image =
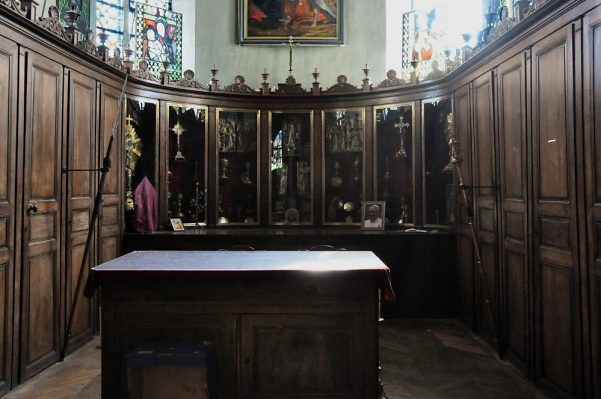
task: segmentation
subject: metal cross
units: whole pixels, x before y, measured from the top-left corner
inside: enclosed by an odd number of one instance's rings
[[[400,144],[399,149],[395,155],[395,158],[403,158],[407,156],[407,153],[405,147],[405,129],[409,128],[410,124],[407,122],[405,122],[403,117],[402,116],[399,118],[399,122],[395,123],[394,126],[395,128],[399,129],[400,139]]]
[[[179,122],[172,128],[172,130],[177,137],[177,152],[175,156],[175,160],[186,160],[181,151],[180,140],[181,135],[185,132],[183,131],[185,131]]]
[[[293,71],[292,65],[293,67],[293,47],[295,44],[292,36],[289,36],[288,44],[289,50],[289,55],[290,53],[289,60],[289,74],[292,75],[292,69]]]

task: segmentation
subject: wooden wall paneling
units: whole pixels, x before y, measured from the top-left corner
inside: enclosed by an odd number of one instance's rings
[[[468,216],[461,191],[459,189],[456,194],[457,202],[457,260],[456,264],[457,308],[457,314],[470,328],[474,328],[474,249],[470,226],[467,222]],[[456,137],[458,141],[459,150],[463,157],[461,168],[463,183],[469,186],[472,184],[472,125],[470,101],[471,91],[471,85],[467,84],[454,93],[454,117]],[[472,196],[468,195],[468,206],[473,208]]]
[[[502,332],[506,356],[523,371],[527,372],[529,364],[528,342],[530,334],[528,320],[530,316],[529,307],[530,284],[528,222],[528,187],[531,161],[528,155],[526,107],[527,102],[526,91],[526,53],[520,53],[502,64],[497,69],[496,87],[497,91],[500,204],[500,229],[499,252],[501,289],[500,302],[503,324]]]
[[[599,109],[601,105],[601,42],[601,7],[586,15],[583,21],[583,86],[584,134],[585,138],[584,153],[585,157],[586,197],[587,257],[585,271],[588,276],[589,302],[588,316],[590,324],[590,352],[585,349],[583,353],[591,353],[584,363],[589,365],[588,377],[591,382],[591,397],[601,398],[601,330],[601,113]]]
[[[534,273],[536,332],[536,379],[546,388],[563,395],[582,396],[580,332],[580,304],[576,196],[574,105],[574,74],[573,25],[568,25],[534,45],[532,49],[532,112],[533,188]]]
[[[473,82],[473,108],[474,148],[473,152],[474,172],[474,215],[476,231],[481,255],[482,269],[478,271],[478,265],[475,266],[475,322],[476,331],[482,334],[494,346],[498,345],[497,339],[499,335],[498,288],[499,281],[498,274],[497,239],[497,194],[495,136],[494,91],[493,71],[481,76]]]
[[[26,78],[19,81],[24,85],[24,144],[23,219],[22,242],[23,249],[21,314],[20,381],[25,381],[56,361],[58,357],[62,320],[62,303],[60,279],[63,273],[61,262],[61,182],[63,94],[63,69],[61,65],[31,51],[25,51],[25,68]]]
[[[106,154],[113,126],[116,118],[119,118],[118,126],[111,154],[112,167],[106,177],[104,189],[104,199],[98,222],[99,229],[98,248],[98,264],[106,262],[121,255],[121,240],[123,221],[122,203],[123,199],[121,177],[122,166],[123,118],[117,114],[119,106],[120,90],[105,84],[98,84],[99,100],[98,117],[99,141],[97,155],[97,166],[101,167]]]
[[[13,339],[12,329],[13,323],[13,304],[15,261],[15,251],[18,244],[15,240],[15,232],[16,188],[15,184],[16,166],[17,115],[18,49],[17,45],[8,41],[0,40],[0,109],[4,110],[0,114],[0,395],[6,393],[11,387],[12,370],[11,370]]]
[[[70,316],[70,309],[73,302],[93,209],[98,176],[98,172],[72,171],[65,174],[67,182],[66,187],[67,208],[66,212],[65,261],[66,306],[65,315],[66,321]],[[68,73],[68,104],[66,125],[67,138],[67,150],[65,167],[69,169],[89,170],[97,167],[96,138],[96,81],[71,69]],[[76,350],[92,336],[94,331],[94,302],[83,296],[82,289],[72,326],[69,351]],[[96,265],[95,246],[92,240],[86,267],[88,269]]]

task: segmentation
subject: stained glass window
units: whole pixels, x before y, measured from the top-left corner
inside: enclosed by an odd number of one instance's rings
[[[96,35],[97,44],[100,45],[99,34],[104,32],[108,35],[108,39],[105,44],[110,49],[118,48],[122,50],[123,40],[123,30],[124,22],[122,0],[97,0],[96,4],[97,30]]]
[[[77,10],[80,14],[76,24],[80,32],[85,33],[89,29],[90,19],[90,0],[76,0],[75,5]],[[61,20],[66,22],[65,16],[67,11],[71,10],[73,4],[73,0],[59,0],[58,4],[60,13]]]
[[[158,76],[163,69],[163,62],[166,58],[169,62],[169,71],[172,79],[177,80],[181,79],[182,69],[182,14],[137,2],[135,17],[136,35],[136,59],[146,59],[148,63],[148,70]]]

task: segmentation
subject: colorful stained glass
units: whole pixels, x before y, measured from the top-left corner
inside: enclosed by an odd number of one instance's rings
[[[96,7],[97,28],[96,35],[97,44],[100,45],[99,34],[104,32],[108,35],[108,39],[105,44],[110,49],[118,48],[122,50],[123,40],[123,28],[124,22],[122,2],[119,0],[97,0]]]
[[[76,25],[77,25],[79,31],[85,33],[89,29],[90,21],[90,0],[75,0],[75,5],[80,15]],[[65,13],[71,9],[73,5],[73,0],[59,0],[58,3],[60,13],[60,17],[62,21],[66,22]]]
[[[136,6],[135,22],[136,26],[136,59],[146,59],[148,63],[148,70],[158,77],[163,69],[163,62],[166,58],[169,62],[169,72],[172,79],[177,80],[181,79],[182,71],[182,14],[170,11],[163,8],[154,7],[141,3],[137,3]]]

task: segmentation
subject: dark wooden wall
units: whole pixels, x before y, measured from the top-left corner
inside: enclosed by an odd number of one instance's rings
[[[457,234],[457,278],[459,290],[458,315],[508,360],[545,390],[557,397],[601,397],[600,263],[598,250],[601,221],[598,178],[601,168],[597,131],[601,128],[601,118],[598,114],[600,96],[601,72],[598,61],[601,48],[601,10],[594,9],[536,34],[513,46],[505,53],[489,60],[479,69],[456,84],[454,93],[456,129],[464,154],[463,174],[474,177],[474,187],[470,190],[482,264],[478,266],[466,227],[460,223]]]
[[[420,122],[422,100],[452,95],[456,131],[464,157],[463,180],[470,187],[468,205],[472,207],[482,263],[477,264],[466,211],[459,208],[455,244],[457,255],[453,277],[445,284],[456,287],[456,315],[527,375],[550,392],[565,397],[601,398],[601,167],[601,117],[598,112],[601,102],[601,13],[596,0],[549,1],[546,10],[530,24],[522,24],[442,80],[413,87],[345,95],[310,97],[244,96],[174,88],[132,79],[127,94],[157,102],[159,152],[156,158],[164,161],[166,103],[175,102],[208,106],[209,148],[215,148],[215,112],[220,107],[261,109],[265,126],[268,109],[319,109],[365,107],[368,132],[372,130],[373,106],[412,102]],[[118,111],[119,90],[124,75],[51,35],[0,3],[0,258],[0,395],[56,362],[71,303],[98,180],[93,173],[62,173],[62,168],[100,167]],[[87,268],[121,254],[123,225],[122,130],[118,129],[112,160],[115,172],[108,175],[104,203]],[[84,299],[76,314],[71,351],[86,342],[97,329],[97,303]],[[315,154],[321,155],[321,112],[315,112]],[[322,186],[320,162],[316,162],[314,187]],[[418,122],[414,131],[416,145],[421,147],[422,133]],[[166,168],[161,168],[158,187],[165,188]],[[218,199],[209,191],[208,205],[215,210]],[[416,192],[422,192],[421,176],[415,175]],[[423,215],[422,202],[417,202],[415,215]],[[316,195],[314,206],[316,216],[322,212]],[[371,153],[373,144],[368,136],[366,152]],[[209,152],[208,162],[215,165],[215,154]],[[385,256],[403,258],[391,249]],[[366,197],[372,197],[373,186],[368,184]],[[209,212],[209,223],[215,224],[214,212]],[[214,186],[215,176],[209,177],[209,185]],[[373,175],[370,162],[366,174]],[[398,272],[401,279],[409,269]]]

